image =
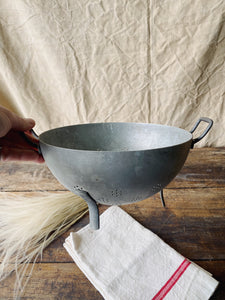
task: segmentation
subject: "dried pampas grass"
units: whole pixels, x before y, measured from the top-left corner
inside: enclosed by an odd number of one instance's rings
[[[25,286],[31,274],[32,269],[27,277],[26,271],[30,261],[35,262],[39,256],[41,256],[44,248],[50,244],[53,240],[59,236],[86,213],[88,209],[85,201],[79,197],[69,192],[68,193],[50,194],[43,193],[43,196],[39,196],[28,195],[18,196],[12,193],[1,193],[0,204],[0,280],[5,279],[11,272],[16,271],[15,294],[15,298],[22,293]],[[26,283],[23,280],[26,273]]]

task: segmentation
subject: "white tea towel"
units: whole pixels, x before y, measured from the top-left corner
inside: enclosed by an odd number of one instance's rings
[[[182,256],[164,242],[156,235],[141,225],[119,207],[112,206],[103,213],[100,217],[100,229],[96,231],[92,230],[88,225],[79,231],[71,233],[69,237],[65,240],[64,246],[75,262],[82,271],[104,298],[108,300],[147,300],[152,299],[157,300],[161,299],[182,300],[209,299],[219,283],[207,272]]]

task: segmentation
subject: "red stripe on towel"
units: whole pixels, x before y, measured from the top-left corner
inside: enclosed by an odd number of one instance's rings
[[[169,279],[166,283],[152,299],[153,300],[159,300],[163,299],[176,283],[185,271],[187,268],[191,263],[186,259],[184,259],[184,260],[178,268]]]

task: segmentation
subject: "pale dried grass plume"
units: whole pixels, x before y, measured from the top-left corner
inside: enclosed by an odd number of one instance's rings
[[[0,281],[3,280],[14,271],[16,272],[16,277],[14,293],[14,298],[17,300],[22,293],[31,274],[32,268],[27,276],[27,269],[30,262],[35,263],[38,257],[42,256],[43,250],[55,239],[67,230],[89,210],[85,201],[79,197],[69,192],[59,193],[42,193],[37,195],[26,193],[18,195],[9,192],[1,193],[0,204]]]

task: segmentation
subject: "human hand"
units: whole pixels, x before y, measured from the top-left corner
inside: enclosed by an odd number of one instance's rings
[[[0,159],[3,161],[13,160],[26,161],[33,161],[39,163],[45,162],[44,161],[43,157],[22,137],[21,132],[23,132],[32,129],[35,125],[35,120],[28,118],[22,118],[18,116],[12,112],[1,106],[0,107]],[[38,140],[35,141],[38,143]]]

